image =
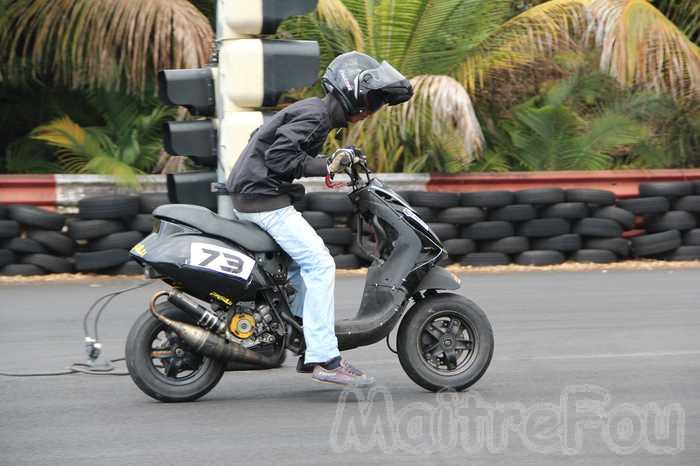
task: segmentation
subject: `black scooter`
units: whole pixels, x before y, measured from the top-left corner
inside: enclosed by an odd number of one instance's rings
[[[131,250],[132,256],[145,267],[150,277],[161,279],[173,289],[156,293],[150,301],[149,308],[133,325],[126,343],[126,362],[132,379],[143,392],[156,399],[168,402],[195,400],[210,391],[219,381],[226,370],[275,368],[282,364],[287,350],[300,355],[304,350],[303,325],[292,316],[288,305],[295,293],[287,278],[288,257],[268,234],[252,223],[222,218],[202,207],[187,205],[164,205],[155,210],[156,225],[153,233]],[[463,390],[478,381],[489,366],[494,346],[492,328],[484,312],[474,303],[458,294],[444,292],[460,288],[459,279],[452,273],[436,265],[446,252],[439,239],[402,198],[371,175],[363,153],[352,147],[356,160],[348,169],[352,191],[348,194],[356,211],[356,249],[371,260],[360,307],[354,319],[338,321],[335,329],[341,351],[368,345],[383,340],[400,321],[396,345],[400,362],[407,375],[420,386],[433,391],[448,388]],[[375,240],[371,251],[362,239],[362,230],[370,230]]]

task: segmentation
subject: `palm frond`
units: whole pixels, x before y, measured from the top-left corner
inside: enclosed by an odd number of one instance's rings
[[[357,20],[344,4],[341,0],[319,0],[316,11],[319,21],[324,23],[331,28],[338,28],[349,32],[353,40],[355,50],[362,51],[365,47],[363,33]]]
[[[700,3],[696,0],[656,0],[651,2],[682,31],[689,38],[697,44],[700,44]]]
[[[588,6],[590,17],[589,36],[602,50],[600,65],[602,70],[609,73],[624,86],[638,86],[658,92],[667,91],[676,97],[685,97],[689,95],[700,95],[700,48],[694,44],[667,18],[646,0],[592,0]]]
[[[483,150],[484,138],[470,99],[463,87],[455,80],[447,76],[424,75],[411,78],[415,94],[413,100],[398,106],[385,108],[376,114],[351,128],[344,143],[354,143],[366,149],[376,170],[399,169],[403,171],[437,170],[448,171],[463,170]]]
[[[483,36],[480,41],[465,53],[460,63],[452,72],[466,87],[470,93],[485,84],[487,76],[494,71],[505,70],[517,70],[541,58],[552,55],[560,51],[575,48],[577,44],[576,39],[585,28],[586,23],[585,0],[552,0],[531,8],[501,24],[487,35]]]
[[[31,134],[32,139],[43,141],[51,146],[63,149],[78,147],[85,144],[88,136],[85,130],[80,126],[74,122],[68,117],[63,117],[52,121],[48,124],[37,127]]]
[[[206,17],[187,0],[70,0],[19,0],[11,4],[6,13],[6,26],[0,36],[0,63],[5,64],[5,72],[13,72],[15,76],[21,77],[23,68],[28,68],[33,76],[47,75],[73,89],[84,85],[109,89],[123,88],[131,92],[144,93],[149,78],[162,68],[189,68],[201,66],[208,61],[213,38],[213,32]]]

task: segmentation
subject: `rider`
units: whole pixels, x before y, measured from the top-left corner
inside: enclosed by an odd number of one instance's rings
[[[413,92],[410,82],[387,62],[380,63],[368,55],[357,52],[349,52],[336,57],[329,65],[322,79],[325,95],[322,99],[314,97],[297,102],[277,113],[254,133],[236,163],[227,182],[227,188],[232,194],[234,209],[239,219],[253,222],[270,234],[294,262],[289,268],[289,278],[296,291],[290,310],[298,318],[302,318],[306,349],[297,366],[298,372],[313,372],[312,378],[317,381],[348,385],[368,385],[374,383],[373,379],[341,358],[334,329],[334,303],[335,263],[323,241],[305,219],[291,204],[304,196],[304,187],[291,181],[304,176],[323,176],[344,172],[353,162],[352,151],[340,150],[327,158],[317,157],[331,128],[346,127],[348,122],[359,122],[379,110],[384,104],[393,105],[409,100]]]

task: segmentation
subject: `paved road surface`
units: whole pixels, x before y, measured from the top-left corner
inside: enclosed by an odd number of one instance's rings
[[[383,343],[347,353],[353,363],[375,375],[388,391],[377,391],[364,425],[357,399],[351,394],[340,410],[338,392],[294,372],[292,357],[281,370],[226,374],[220,385],[199,402],[178,405],[158,403],[143,395],[128,378],[79,375],[48,378],[0,378],[0,465],[70,465],[379,464],[559,464],[700,465],[700,310],[698,306],[699,270],[663,271],[465,275],[461,292],[478,302],[492,319],[497,345],[491,368],[465,399],[439,399],[412,383]],[[83,357],[80,317],[94,298],[134,282],[97,282],[93,283],[0,286],[0,371],[40,371],[60,368]],[[127,331],[156,286],[117,299],[102,321],[102,342],[109,357],[121,356]],[[360,298],[361,278],[338,279],[337,297],[339,318],[352,315]],[[668,408],[668,440],[654,437],[654,415],[642,410],[649,402]],[[575,412],[577,401],[585,409],[615,414],[605,423],[597,414]],[[677,455],[656,456],[647,451],[665,448]],[[575,434],[577,425],[582,433],[578,449]],[[621,455],[612,450],[624,447],[631,453]],[[500,426],[511,429],[501,438]],[[607,406],[599,404],[609,394]],[[450,443],[450,424],[455,435]]]

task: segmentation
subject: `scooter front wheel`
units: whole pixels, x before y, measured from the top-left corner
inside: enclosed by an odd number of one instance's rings
[[[493,354],[494,342],[492,327],[484,312],[473,302],[459,295],[450,293],[443,293],[429,296],[415,304],[403,319],[398,330],[397,347],[400,362],[407,375],[417,384],[432,391],[448,388],[460,391],[474,384],[483,376],[489,365]]]

